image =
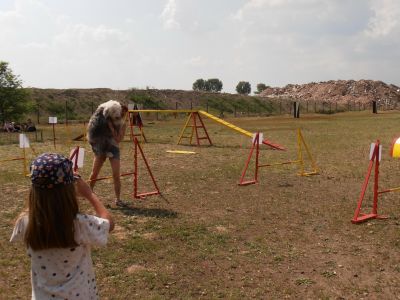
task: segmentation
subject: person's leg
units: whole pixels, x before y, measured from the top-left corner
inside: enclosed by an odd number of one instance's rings
[[[106,156],[102,155],[95,155],[94,157],[91,175],[90,174],[89,180],[90,178],[90,186],[93,191],[96,182],[95,179],[97,179],[97,178],[102,167],[106,159]]]
[[[120,162],[119,158],[111,158],[109,159],[112,171],[113,178],[114,184],[114,188],[116,199],[116,203],[117,205],[120,201],[121,186],[120,173]]]

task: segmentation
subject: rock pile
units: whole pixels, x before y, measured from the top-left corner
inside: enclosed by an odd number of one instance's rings
[[[342,104],[350,102],[369,103],[375,99],[380,105],[396,105],[400,100],[400,89],[398,86],[391,84],[387,84],[381,81],[363,80],[356,81],[352,80],[341,80],[335,81],[331,80],[331,81],[315,83],[315,82],[300,85],[296,84],[289,84],[282,88],[270,87],[263,91],[259,96],[274,98],[283,98],[301,101],[332,102],[342,103]]]

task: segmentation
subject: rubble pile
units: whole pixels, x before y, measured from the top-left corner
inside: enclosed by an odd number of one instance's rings
[[[390,105],[396,105],[396,103],[400,101],[400,89],[398,86],[391,84],[387,84],[381,81],[365,80],[361,80],[357,81],[353,80],[332,80],[330,81],[316,83],[314,82],[300,85],[296,84],[289,84],[282,88],[274,87],[269,87],[260,94],[260,96],[274,98],[283,98],[301,101],[329,102],[346,103],[350,102],[369,103],[375,99],[379,104]]]

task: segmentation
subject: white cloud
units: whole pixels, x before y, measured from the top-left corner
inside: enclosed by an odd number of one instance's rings
[[[207,63],[207,59],[201,56],[196,56],[185,60],[184,63],[186,65],[194,67],[201,67],[206,65]]]
[[[10,66],[31,86],[44,87],[113,87],[124,88],[149,85],[161,88],[190,88],[196,78],[220,78],[224,84],[224,91],[233,91],[239,80],[250,81],[254,87],[259,81],[271,85],[335,79],[363,78],[378,79],[399,84],[397,73],[400,68],[400,12],[398,0],[361,0],[343,1],[321,0],[232,0],[228,1],[192,0],[117,1],[111,5],[108,0],[77,0],[61,1],[39,0],[14,0],[13,5],[0,12],[0,40],[8,43],[0,43],[1,59],[10,62]],[[96,4],[96,14],[92,9]]]
[[[180,28],[180,24],[178,23],[176,19],[177,7],[177,1],[175,0],[168,0],[161,14],[161,18],[163,21],[163,25],[165,29],[176,29]]]
[[[374,0],[371,4],[371,8],[375,15],[370,21],[368,29],[367,28],[366,33],[373,37],[387,36],[395,31],[400,32],[399,28],[400,24],[399,20],[400,18],[400,2],[397,0]]]

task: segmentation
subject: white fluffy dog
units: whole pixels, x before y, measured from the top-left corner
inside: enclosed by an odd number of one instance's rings
[[[89,120],[87,138],[92,147],[93,150],[96,155],[105,155],[108,157],[112,157],[112,148],[117,146],[115,139],[115,132],[119,132],[119,130],[122,124],[122,118],[126,108],[124,107],[118,102],[114,100],[110,100],[100,105],[99,106]]]

